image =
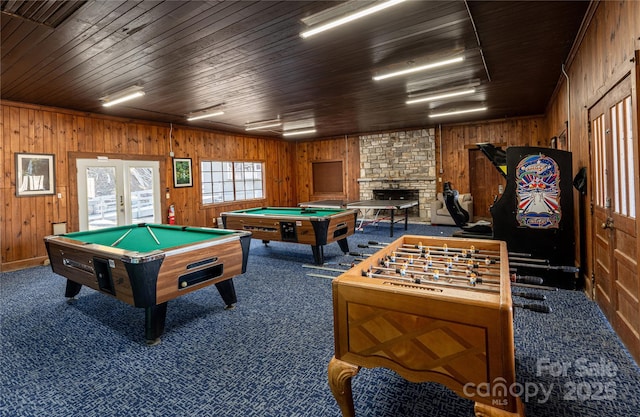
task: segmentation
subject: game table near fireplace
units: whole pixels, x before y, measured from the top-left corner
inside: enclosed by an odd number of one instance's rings
[[[396,200],[381,200],[373,199],[348,202],[340,200],[322,200],[299,203],[299,206],[305,208],[337,208],[358,209],[362,215],[358,217],[358,222],[356,230],[363,231],[365,226],[370,225],[378,226],[381,221],[389,219],[390,237],[394,236],[394,224],[404,220],[404,230],[408,229],[409,210],[420,203],[416,200],[406,200],[402,199]],[[404,211],[403,216],[399,218],[396,217],[396,211]]]

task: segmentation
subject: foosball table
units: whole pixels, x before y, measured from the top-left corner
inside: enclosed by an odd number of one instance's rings
[[[492,240],[405,235],[382,248],[335,279],[332,284],[334,317],[335,354],[328,366],[329,385],[344,417],[355,417],[350,379],[362,368],[384,367],[393,370],[408,381],[415,382],[433,381],[444,385],[459,395],[475,402],[475,416],[525,416],[521,399],[511,393],[516,383],[514,349],[513,319],[507,246],[504,242]]]

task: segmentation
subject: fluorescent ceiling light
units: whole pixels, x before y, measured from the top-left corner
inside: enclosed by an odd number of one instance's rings
[[[118,92],[108,95],[99,99],[103,101],[103,107],[108,107],[139,97],[144,96],[145,92],[143,91],[142,87],[138,86],[132,86]]]
[[[218,108],[213,108],[209,109],[187,115],[187,121],[193,121],[203,119],[207,119],[213,117],[219,116],[225,114],[223,113],[225,112]]]
[[[279,118],[277,119],[260,121],[256,122],[249,122],[245,124],[245,130],[247,131],[260,130],[272,128],[281,126],[282,124]]]
[[[304,39],[319,33],[342,25],[363,17],[380,11],[405,1],[406,0],[389,0],[360,10],[319,25],[301,33],[300,36]]]
[[[304,129],[289,131],[283,132],[282,135],[286,137],[291,136],[309,134],[316,133],[316,129],[315,128],[311,128],[309,129]]]
[[[466,95],[472,94],[476,92],[476,88],[470,88],[468,89],[448,92],[448,93],[435,94],[430,96],[421,97],[412,99],[406,101],[406,104],[413,104],[423,102],[433,101],[438,100]]]
[[[483,111],[487,110],[487,107],[478,107],[480,108],[475,108],[464,110],[454,111],[439,113],[434,113],[429,115],[429,117],[441,117],[455,115],[467,113]]]
[[[453,58],[429,64],[422,65],[380,75],[374,76],[373,79],[377,81],[380,80],[396,76],[404,75],[417,72],[435,68],[448,65],[455,63],[462,62],[464,59],[463,55],[459,57]]]

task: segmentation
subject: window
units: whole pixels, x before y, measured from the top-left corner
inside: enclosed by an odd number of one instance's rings
[[[215,161],[201,161],[202,204],[211,204],[235,201],[263,198],[264,194],[263,163],[259,162]]]

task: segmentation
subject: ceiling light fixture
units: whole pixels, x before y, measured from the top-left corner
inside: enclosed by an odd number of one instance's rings
[[[468,113],[475,112],[483,111],[487,110],[487,107],[478,107],[480,108],[475,108],[464,110],[454,111],[439,113],[434,113],[429,115],[429,117],[435,118],[436,117],[440,117],[449,116]]]
[[[106,96],[99,99],[103,102],[103,107],[108,107],[139,97],[146,95],[141,86],[132,86],[125,89],[115,93]]]
[[[387,1],[379,2],[371,6],[351,13],[319,25],[299,34],[303,39],[325,31],[342,25],[355,20],[380,11],[403,2],[406,0],[391,0]],[[346,3],[354,4],[354,2],[348,2]],[[306,18],[305,20],[310,20],[310,18]],[[323,14],[327,11],[319,13]]]
[[[455,97],[466,95],[474,94],[477,90],[474,88],[469,88],[469,89],[447,92],[449,93],[443,93],[411,99],[406,101],[406,104],[413,104],[423,102],[433,101],[438,100]]]
[[[283,132],[282,135],[285,137],[300,135],[302,135],[316,133],[316,129],[314,128],[310,128],[308,129],[304,129],[288,131]]]
[[[191,113],[187,115],[187,121],[192,121],[204,119],[208,119],[214,117],[219,116],[224,114],[224,111],[220,107],[220,105],[200,111]]]
[[[262,130],[282,126],[282,121],[278,118],[276,119],[259,121],[255,122],[249,122],[245,123],[245,131]]]
[[[422,65],[388,73],[374,76],[373,79],[377,81],[396,76],[404,75],[408,74],[427,70],[461,62],[464,60],[464,56],[460,56],[458,57],[444,60],[429,64]]]

